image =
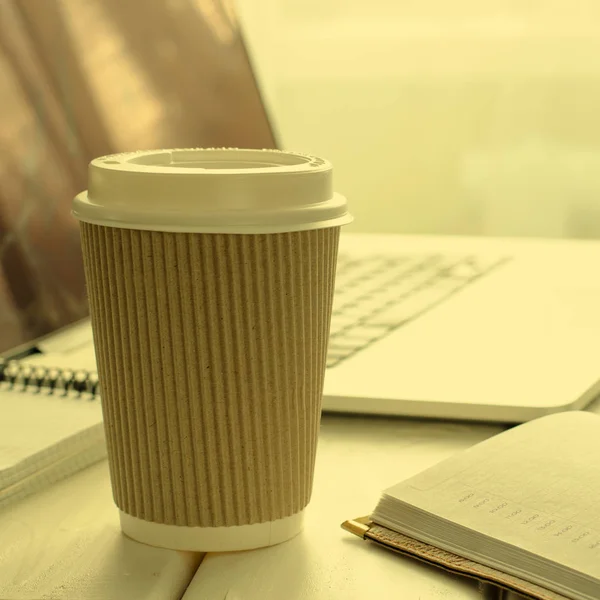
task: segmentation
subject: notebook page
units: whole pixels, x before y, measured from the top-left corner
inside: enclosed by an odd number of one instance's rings
[[[38,341],[36,345],[39,350],[44,354],[64,354],[73,355],[80,351],[88,352],[91,349],[93,353],[93,337],[91,323],[88,319],[84,321],[73,325],[51,335],[44,339]]]
[[[101,405],[99,399],[78,398],[73,395],[65,396],[57,392],[51,395],[43,390],[37,393],[6,389],[0,389],[0,487],[11,484],[21,476],[50,461],[58,460],[60,452],[69,452],[86,447],[86,433],[92,429],[101,426],[102,420]],[[97,436],[92,436],[93,443],[97,442]]]
[[[64,352],[54,352],[35,354],[27,357],[20,361],[23,365],[31,367],[41,367],[47,369],[54,369],[52,368],[75,370],[80,371],[97,372],[97,366],[94,348],[92,342],[72,353]]]
[[[386,490],[385,495],[413,505],[423,510],[595,577],[600,578],[600,424],[598,415],[581,412],[573,412],[547,416],[509,430]]]

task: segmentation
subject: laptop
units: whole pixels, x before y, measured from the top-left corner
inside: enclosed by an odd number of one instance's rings
[[[593,277],[600,264],[600,241],[490,239],[462,237],[430,237],[342,233],[323,398],[324,411],[483,421],[521,422],[554,412],[582,409],[600,393],[600,362],[597,349],[600,336],[600,279]],[[90,323],[85,320],[19,350],[25,364],[74,370],[96,370]]]
[[[342,234],[323,406],[324,410],[424,417],[507,422],[520,422],[558,411],[582,409],[600,393],[600,361],[597,346],[600,333],[600,281],[595,275],[600,264],[600,243],[587,241],[425,237]]]
[[[343,232],[323,401],[325,411],[510,422],[524,421],[554,411],[582,408],[597,395],[600,375],[597,342],[600,337],[600,288],[596,276],[600,262],[600,242],[530,241],[354,234]],[[58,327],[85,315],[81,257],[74,247],[77,225],[64,206],[85,184],[84,162],[97,154],[135,147],[205,145],[274,146],[276,140],[239,32],[232,23],[233,45],[211,35],[200,43],[196,34],[185,41],[196,48],[206,70],[201,90],[189,79],[167,81],[163,73],[173,71],[167,56],[154,55],[156,37],[171,35],[162,25],[165,16],[176,20],[172,25],[188,31],[189,19],[202,19],[197,11],[162,16],[158,3],[142,26],[154,28],[153,35],[123,37],[121,31],[135,32],[142,25],[124,13],[121,29],[109,20],[102,24],[119,41],[123,55],[102,62],[103,53],[96,55],[92,40],[81,51],[90,53],[89,77],[106,88],[119,89],[119,83],[136,79],[128,65],[132,60],[160,89],[156,96],[147,96],[144,85],[133,86],[125,96],[97,97],[107,121],[100,120],[95,103],[81,107],[88,122],[107,128],[101,136],[70,118],[69,107],[65,105],[65,123],[72,122],[90,156],[79,155],[77,164],[39,162],[37,171],[31,172],[31,147],[15,137],[14,171],[23,163],[23,175],[34,176],[39,185],[28,188],[28,201],[23,203],[22,186],[3,187],[0,199],[0,280],[1,350],[5,358],[20,358],[26,362],[11,377],[32,378],[28,364],[37,366],[35,381],[45,381],[38,368],[96,370],[90,324],[86,319],[54,332]],[[14,102],[0,115],[8,124],[24,118],[23,102]],[[85,30],[88,20],[102,15],[72,14],[72,35]],[[148,126],[159,97],[163,99],[160,127]],[[233,64],[238,65],[227,86],[221,85],[223,71]],[[54,161],[73,155],[67,147],[51,153]],[[49,54],[56,51],[50,38],[38,40]],[[5,319],[13,304],[20,310],[20,318]],[[108,120],[122,109],[127,108],[127,120]],[[182,107],[170,111],[172,96],[175,92]],[[57,173],[73,173],[72,180],[67,178],[58,186]],[[34,130],[38,123],[31,117],[25,130]],[[60,254],[58,239],[70,241]],[[71,85],[82,87],[84,82],[74,77]],[[52,189],[54,205],[43,193]],[[46,208],[47,218],[39,218],[40,207]],[[58,225],[53,212],[59,212],[63,219]],[[197,120],[188,124],[180,114]],[[56,78],[64,74],[54,71],[48,75]],[[198,102],[198,95],[206,94],[205,102]],[[89,99],[82,88],[78,97]],[[13,335],[15,344],[4,343]]]

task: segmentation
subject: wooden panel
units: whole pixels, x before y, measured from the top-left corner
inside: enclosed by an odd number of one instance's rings
[[[2,542],[0,553],[0,597],[15,600],[30,600],[42,598],[59,598],[63,600],[144,600],[179,600],[203,557],[198,554],[159,549],[134,542],[120,532],[117,509],[112,502],[106,460],[17,504],[0,510],[0,535]]]

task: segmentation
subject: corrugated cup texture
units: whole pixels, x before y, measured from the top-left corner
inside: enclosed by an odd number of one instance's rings
[[[311,493],[339,233],[339,228],[290,233],[249,235],[168,233],[120,229],[81,223],[82,237],[114,496],[118,508],[133,516],[158,523],[205,527],[243,525],[274,520],[299,512],[308,503]]]

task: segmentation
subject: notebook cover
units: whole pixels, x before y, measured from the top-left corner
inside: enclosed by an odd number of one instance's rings
[[[58,460],[43,467],[20,479],[11,485],[0,489],[0,510],[7,506],[23,499],[30,495],[38,492],[106,458],[106,446],[103,438],[69,456],[62,457]]]
[[[424,543],[371,522],[366,517],[355,520],[345,522],[342,527],[354,534],[383,546],[391,550],[441,568],[453,573],[470,577],[485,583],[490,583],[506,590],[512,591],[534,600],[574,600],[567,597],[516,577],[456,555],[431,545]]]

